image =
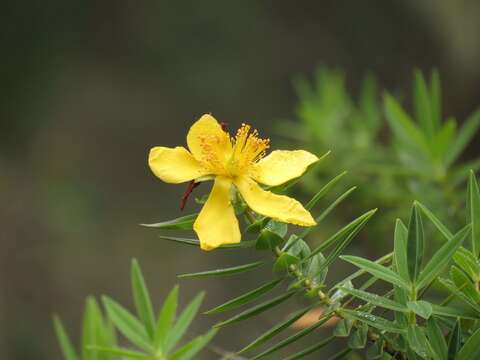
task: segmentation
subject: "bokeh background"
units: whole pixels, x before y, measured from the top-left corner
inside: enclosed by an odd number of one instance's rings
[[[0,188],[2,192],[0,210],[0,347],[3,359],[61,359],[51,325],[51,313],[59,313],[74,338],[78,338],[84,298],[88,295],[109,294],[125,304],[131,304],[129,288],[129,260],[135,256],[140,262],[157,304],[177,281],[176,274],[238,264],[252,257],[248,252],[216,252],[207,254],[156,239],[155,233],[136,224],[180,216],[178,205],[184,187],[167,185],[156,180],[146,166],[147,151],[154,145],[172,146],[182,144],[189,125],[202,113],[209,112],[234,127],[247,120],[276,143],[273,122],[293,115],[297,101],[291,82],[295,76],[311,74],[321,64],[344,68],[350,88],[356,89],[366,71],[374,73],[384,89],[409,92],[413,67],[428,70],[435,65],[442,76],[445,113],[463,119],[480,104],[480,22],[480,3],[472,1],[301,1],[178,1],[6,1],[2,3],[0,75]],[[261,282],[246,274],[239,280],[180,281],[183,303],[200,289],[207,289],[206,306],[213,305]],[[237,349],[262,331],[260,325],[274,324],[275,317],[224,330],[214,342],[225,349]],[[200,317],[192,330],[201,331],[214,320]],[[479,141],[469,148],[470,153],[479,153]],[[187,211],[199,207],[192,200]]]

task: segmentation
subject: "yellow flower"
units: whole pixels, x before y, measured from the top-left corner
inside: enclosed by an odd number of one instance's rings
[[[275,150],[265,157],[269,144],[269,140],[259,139],[257,131],[251,131],[251,126],[243,124],[233,139],[211,115],[205,114],[190,128],[187,138],[188,150],[183,147],[168,148],[164,147],[155,147],[150,150],[149,165],[154,174],[163,181],[169,183],[180,183],[193,180],[201,181],[214,177],[214,185],[206,203],[194,223],[194,229],[198,236],[203,250],[211,250],[224,244],[238,243],[241,239],[240,229],[231,201],[231,190],[233,184],[248,206],[257,213],[278,221],[304,226],[312,226],[316,224],[310,213],[296,200],[283,195],[278,195],[263,189],[257,183],[269,186],[277,186],[302,175],[310,165],[319,160],[316,156],[304,150],[286,151]]]

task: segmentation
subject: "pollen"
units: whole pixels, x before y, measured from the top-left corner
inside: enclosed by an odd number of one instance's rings
[[[238,130],[235,137],[232,140],[233,150],[229,166],[229,169],[231,173],[237,174],[248,169],[253,164],[265,156],[270,144],[270,139],[260,139],[257,129],[252,131],[251,125],[243,124]]]

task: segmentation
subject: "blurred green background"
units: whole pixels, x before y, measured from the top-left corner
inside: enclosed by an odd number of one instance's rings
[[[85,296],[107,294],[131,305],[128,277],[130,257],[138,257],[157,303],[176,282],[175,274],[243,263],[249,252],[225,252],[203,253],[158,240],[153,232],[136,225],[179,216],[179,199],[185,187],[161,184],[146,167],[147,151],[154,145],[174,146],[183,143],[188,126],[202,114],[209,111],[235,129],[242,121],[253,123],[261,133],[272,138],[273,146],[282,141],[275,136],[273,121],[294,115],[297,100],[290,80],[299,75],[310,75],[321,64],[344,68],[350,89],[357,90],[366,71],[374,72],[382,88],[399,93],[409,93],[413,68],[438,68],[442,77],[444,113],[462,119],[480,104],[480,48],[477,43],[480,35],[480,3],[472,1],[304,1],[180,2],[166,1],[3,1],[0,38],[2,39],[0,109],[0,187],[2,191],[0,254],[0,344],[4,359],[60,359],[51,324],[52,312],[60,314],[72,334],[77,335]],[[184,302],[201,288],[207,289],[206,306],[212,306],[261,282],[244,274],[241,280],[184,281],[180,282]],[[258,321],[222,331],[213,343],[227,349],[237,349],[261,331]],[[466,156],[480,153],[480,143],[475,140]],[[195,326],[204,330],[214,320],[202,318]],[[275,323],[266,315],[263,326]],[[192,200],[187,211],[198,208]]]

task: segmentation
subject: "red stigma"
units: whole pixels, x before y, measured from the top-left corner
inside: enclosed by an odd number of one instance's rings
[[[229,131],[228,127],[228,123],[226,122],[220,122],[220,125],[223,131],[227,132]]]
[[[183,211],[186,205],[188,199],[193,190],[201,184],[199,183],[198,183],[193,180],[191,181],[190,181],[185,192],[182,196],[180,205],[180,209]]]

